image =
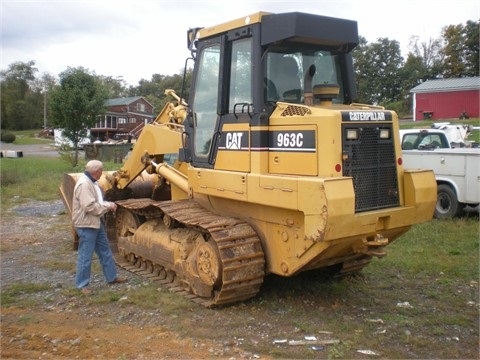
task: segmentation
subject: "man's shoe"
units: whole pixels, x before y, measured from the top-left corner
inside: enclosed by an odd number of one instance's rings
[[[127,282],[127,278],[123,277],[117,277],[116,279],[108,283],[111,284],[118,284]]]
[[[83,288],[80,289],[80,290],[82,294],[87,296],[92,294],[92,290],[88,289],[90,288],[85,287]]]

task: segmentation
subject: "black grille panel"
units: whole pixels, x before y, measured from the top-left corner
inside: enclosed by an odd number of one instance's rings
[[[399,201],[396,163],[392,133],[392,128],[390,124],[380,126],[377,124],[344,124],[342,129],[343,131],[343,175],[352,177],[355,194],[355,211],[359,212],[389,207],[399,206]],[[380,139],[380,130],[390,130],[390,138],[386,139]],[[347,131],[358,135],[347,138]]]

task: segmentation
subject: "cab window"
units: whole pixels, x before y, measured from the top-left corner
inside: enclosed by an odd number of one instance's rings
[[[191,106],[194,113],[195,122],[194,135],[194,148],[196,156],[204,157],[208,156],[210,149],[213,134],[217,118],[217,110],[219,82],[220,56],[220,44],[215,44],[203,49],[198,60],[199,61],[198,74],[196,85],[196,91],[194,100]]]
[[[247,38],[232,42],[232,55],[230,73],[229,105],[229,112],[232,113],[235,109],[236,113],[242,110],[242,104],[252,104],[251,83],[251,50],[252,38]]]

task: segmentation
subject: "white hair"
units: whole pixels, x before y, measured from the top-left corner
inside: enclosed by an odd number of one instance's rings
[[[86,164],[85,169],[88,173],[93,173],[103,168],[103,164],[101,161],[97,160],[91,160]]]

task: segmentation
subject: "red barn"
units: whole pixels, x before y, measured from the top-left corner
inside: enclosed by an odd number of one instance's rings
[[[413,120],[432,119],[458,119],[463,113],[469,117],[479,117],[480,87],[480,77],[471,77],[467,78],[456,78],[428,80],[410,90],[413,95]]]

